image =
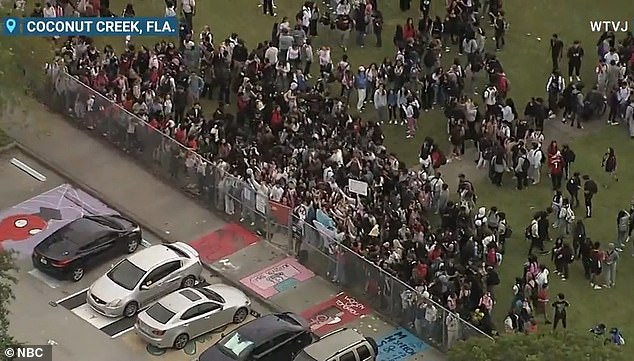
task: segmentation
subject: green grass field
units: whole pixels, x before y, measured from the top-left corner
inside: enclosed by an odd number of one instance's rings
[[[622,9],[631,3],[624,0],[601,2],[593,0],[533,0],[526,2],[505,2],[506,15],[511,27],[507,36],[507,46],[499,55],[511,82],[510,94],[521,112],[526,101],[532,96],[544,96],[545,83],[550,71],[548,40],[552,33],[558,33],[567,45],[577,38],[585,46],[586,56],[583,66],[583,77],[589,83],[594,82],[595,49],[594,45],[599,34],[590,32],[589,20],[624,20]],[[567,139],[577,154],[577,162],[573,169],[590,174],[601,183],[603,175],[600,167],[601,157],[608,146],[615,147],[619,160],[620,181],[608,190],[601,188],[596,198],[595,217],[586,223],[589,236],[606,244],[616,238],[616,214],[620,207],[628,207],[634,193],[629,181],[634,175],[634,167],[629,166],[634,148],[623,127],[600,128],[575,139]],[[584,279],[581,267],[577,262],[572,267],[570,279],[564,283],[552,275],[551,294],[565,292],[572,305],[569,323],[571,328],[583,332],[601,321],[611,327],[617,326],[623,329],[626,338],[634,336],[634,312],[629,302],[634,296],[634,291],[628,287],[634,282],[634,269],[632,256],[634,245],[629,244],[619,263],[616,288],[597,291],[592,290]],[[509,242],[507,254],[501,269],[502,283],[497,291],[498,301],[495,312],[496,319],[501,320],[510,305],[512,284],[515,276],[520,275],[527,249],[522,233],[533,211],[550,206],[551,192],[545,176],[543,184],[519,193],[512,188],[509,180],[502,191],[482,181],[476,185],[481,205],[496,205],[507,213],[516,235]],[[218,40],[236,31],[251,47],[268,38],[274,19],[261,14],[257,0],[200,0],[194,22],[196,31],[209,24]],[[401,13],[396,0],[377,0],[385,18],[384,47],[380,49],[370,46],[360,49],[351,44],[349,53],[353,65],[366,65],[395,55],[391,44],[394,28],[408,17],[417,18],[418,1],[414,0],[410,13]],[[406,142],[401,128],[386,127],[388,148],[412,166],[416,163],[418,147],[423,138],[428,135],[440,141],[445,139],[445,120],[439,112],[432,112],[422,114],[417,138]],[[163,0],[134,0],[137,16],[163,16]],[[294,17],[301,4],[300,0],[276,0],[278,16]],[[315,45],[332,44],[334,39],[329,30],[321,28],[319,37],[313,41]],[[120,13],[126,2],[121,0],[112,0],[111,5],[113,13]],[[444,1],[434,0],[431,12],[442,15]],[[109,43],[119,48],[123,46],[124,39],[99,39],[102,44]],[[138,40],[151,45],[156,39],[146,38]],[[458,54],[454,51],[443,58],[451,60]],[[340,57],[340,51],[333,54],[335,63]],[[202,104],[211,109],[214,105]],[[543,260],[549,264],[548,255]],[[453,163],[451,167],[461,167]]]

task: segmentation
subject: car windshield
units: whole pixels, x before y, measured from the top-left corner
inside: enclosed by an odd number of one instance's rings
[[[133,290],[145,274],[145,271],[144,271],[129,261],[130,260],[125,259],[117,265],[111,270],[107,273],[107,277],[115,283],[120,286],[128,290]]]
[[[304,351],[302,351],[292,360],[295,361],[319,361],[309,355]]]
[[[218,346],[221,351],[228,356],[234,359],[240,360],[245,359],[256,343],[246,338],[238,332],[234,332],[223,339],[219,341]]]
[[[206,288],[202,288],[198,290],[204,295],[204,296],[213,301],[224,304],[225,300],[220,295],[213,291]]]
[[[156,303],[145,312],[153,319],[157,321],[162,324],[165,324],[171,320],[175,313],[166,308],[162,305],[160,303]]]
[[[90,217],[85,217],[101,225],[107,226],[107,227],[120,230],[125,230],[125,226],[122,224],[109,217],[99,216],[94,216]]]

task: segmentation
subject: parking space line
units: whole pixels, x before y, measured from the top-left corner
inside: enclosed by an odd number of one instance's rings
[[[144,239],[142,239],[141,242],[141,246],[145,248],[149,248],[151,245],[152,244],[148,241]]]
[[[57,301],[56,303],[61,306],[67,309],[71,310],[84,304],[88,301],[86,300],[88,288],[86,288],[74,294],[68,296]]]
[[[44,283],[48,286],[53,289],[57,288],[61,285],[60,281],[34,268],[30,271],[27,273],[36,279]]]
[[[72,309],[71,308],[71,312],[84,320],[100,330],[105,327],[113,323],[117,323],[116,319],[109,318],[101,315],[91,308],[91,306],[87,303],[85,303],[80,306]]]

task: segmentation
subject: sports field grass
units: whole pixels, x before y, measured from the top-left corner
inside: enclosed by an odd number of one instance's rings
[[[575,39],[581,40],[586,52],[582,75],[588,84],[594,81],[595,50],[594,45],[599,34],[590,32],[589,20],[626,20],[631,14],[622,15],[631,3],[625,0],[602,2],[594,0],[533,0],[521,2],[506,1],[504,7],[511,27],[507,36],[507,46],[499,55],[511,82],[510,93],[521,113],[526,102],[531,96],[544,96],[544,86],[551,68],[547,42],[553,32],[559,33],[567,46]],[[630,181],[634,175],[634,167],[630,167],[634,148],[623,127],[601,127],[598,131],[572,139],[560,139],[560,143],[568,140],[577,155],[577,162],[572,168],[591,175],[601,183],[603,175],[600,168],[601,157],[608,146],[615,147],[619,162],[620,182],[607,190],[601,188],[596,198],[595,217],[586,222],[588,233],[592,238],[606,244],[616,238],[616,214],[621,207],[628,207],[634,193]],[[611,327],[622,327],[626,339],[634,335],[634,309],[630,303],[634,293],[630,286],[634,282],[633,241],[623,253],[618,267],[617,288],[593,291],[583,277],[581,266],[577,262],[572,266],[570,279],[564,283],[552,276],[551,293],[565,292],[571,304],[569,323],[571,328],[584,332],[596,323],[602,322]],[[501,321],[510,304],[512,284],[515,276],[520,275],[522,264],[525,260],[527,246],[523,240],[523,230],[533,212],[550,205],[551,193],[545,176],[543,184],[521,192],[515,191],[509,178],[502,190],[492,187],[485,181],[476,183],[481,205],[496,205],[507,213],[514,231],[501,271],[502,282],[497,292],[499,299],[494,312],[497,320]],[[269,37],[274,19],[261,14],[257,0],[199,0],[197,14],[194,20],[196,31],[209,24],[217,40],[237,31],[250,48]],[[417,18],[418,0],[413,0],[411,12],[401,13],[396,0],[377,0],[385,18],[384,48],[370,46],[360,49],[351,44],[349,54],[353,65],[366,65],[395,55],[391,42],[395,25],[402,24],[407,17]],[[385,126],[388,148],[413,167],[416,163],[418,148],[424,136],[431,136],[441,143],[445,138],[445,120],[441,113],[433,111],[422,115],[417,138],[405,142],[401,128]],[[165,3],[160,0],[137,0],[133,2],[138,16],[163,16]],[[300,0],[276,0],[278,17],[285,16],[293,18],[301,5]],[[314,41],[314,48],[322,44],[333,44],[335,38],[328,29],[321,28],[319,37]],[[443,15],[444,0],[433,0],[432,13]],[[111,6],[113,13],[120,13],[127,1],[111,0]],[[121,48],[124,42],[123,38],[99,40]],[[457,53],[444,54],[444,60],[452,60]],[[151,45],[158,39],[144,38],[143,42]],[[338,62],[341,52],[333,53],[333,60]],[[460,162],[446,167],[461,167]],[[211,110],[214,104],[202,104]],[[472,179],[484,179],[472,174]],[[448,179],[451,185],[456,181]]]

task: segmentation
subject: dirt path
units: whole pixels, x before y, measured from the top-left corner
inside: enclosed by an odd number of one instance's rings
[[[476,148],[470,145],[466,150],[465,154],[460,161],[454,161],[447,164],[440,169],[443,178],[451,187],[455,187],[459,174],[465,174],[469,180],[476,184],[487,180],[487,171],[482,169],[477,169],[475,161],[476,157]],[[595,120],[584,125],[585,129],[581,130],[563,123],[558,119],[548,119],[545,125],[545,137],[544,148],[554,139],[561,145],[586,135],[590,133],[599,131],[605,124],[603,120]]]

